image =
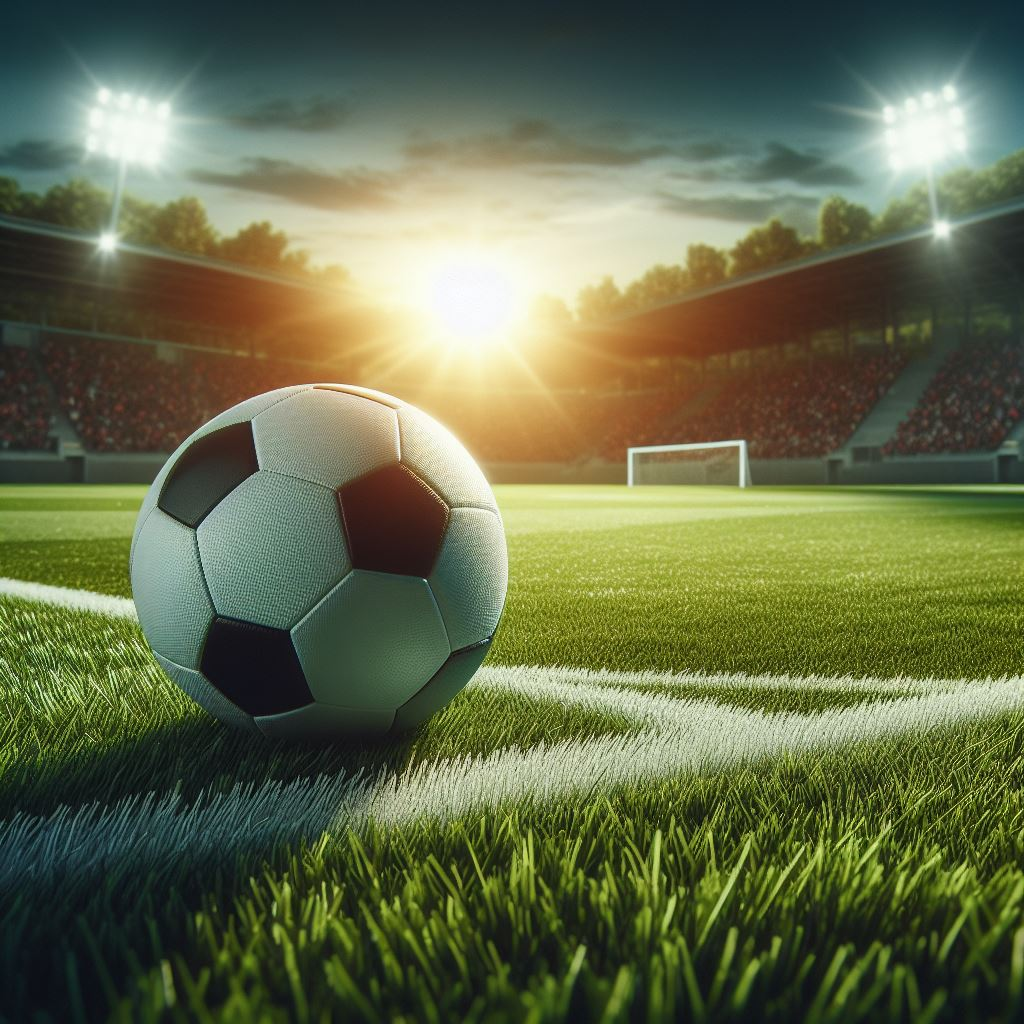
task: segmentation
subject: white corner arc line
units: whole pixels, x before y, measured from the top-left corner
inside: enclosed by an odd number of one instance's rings
[[[240,783],[231,791],[187,805],[177,793],[136,794],[109,805],[100,801],[38,817],[19,813],[0,823],[0,890],[38,879],[77,877],[85,884],[93,870],[154,868],[182,857],[256,849],[362,825],[370,818],[393,827],[424,820],[442,821],[498,807],[509,801],[546,801],[569,798],[600,788],[658,781],[681,773],[709,771],[735,764],[816,750],[828,753],[849,744],[918,735],[937,727],[969,723],[1024,708],[1024,681],[1019,677],[990,680],[868,680],[855,678],[724,675],[653,672],[600,672],[571,668],[490,666],[470,685],[494,689],[509,689],[623,716],[637,723],[637,731],[521,748],[512,745],[483,756],[445,759],[372,780],[335,774],[291,783]],[[824,685],[860,691],[889,689],[895,693],[867,703],[809,713],[763,713],[688,694],[673,696],[671,688],[767,685],[775,689]],[[0,580],[0,595],[130,620],[137,618],[131,600],[21,581]],[[664,684],[664,693],[629,690],[629,684]]]
[[[109,806],[98,801],[75,809],[64,807],[45,817],[17,814],[0,824],[0,892],[35,881],[60,878],[84,885],[97,869],[130,880],[183,857],[227,854],[364,826],[370,819],[395,828],[418,821],[444,821],[498,807],[510,801],[551,801],[624,785],[656,782],[682,773],[709,771],[770,757],[834,751],[851,744],[920,735],[933,728],[969,723],[1024,708],[1024,689],[1014,680],[976,684],[975,689],[888,699],[881,715],[878,703],[808,714],[765,714],[692,699],[683,702],[667,722],[630,734],[568,741],[526,749],[508,747],[484,756],[447,759],[368,782],[358,777],[328,776],[288,783],[240,784],[230,791],[186,806],[178,793],[134,795]]]

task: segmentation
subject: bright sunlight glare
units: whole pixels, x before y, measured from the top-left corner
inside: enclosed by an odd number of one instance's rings
[[[474,254],[462,254],[444,259],[431,274],[428,289],[427,302],[439,325],[448,335],[467,345],[487,345],[497,341],[519,315],[522,300],[513,275],[505,268],[485,256]]]

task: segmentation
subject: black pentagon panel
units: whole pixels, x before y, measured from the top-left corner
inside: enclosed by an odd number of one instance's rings
[[[201,672],[223,695],[244,711],[253,716],[281,714],[312,703],[313,699],[288,631],[220,617],[216,617],[211,625],[206,640],[201,663]]]
[[[399,463],[380,468],[338,489],[338,499],[353,567],[372,571],[422,577],[430,575],[443,541],[449,518],[449,507],[434,490],[407,467]]]
[[[328,390],[348,394],[379,403],[393,409],[398,409],[402,407],[403,403],[394,397],[375,390],[354,385],[334,384],[321,383],[313,385],[313,390]]]
[[[426,721],[429,717],[449,703],[465,686],[480,667],[493,641],[491,637],[452,653],[425,686],[397,710],[392,732],[400,732],[414,728]]]
[[[251,426],[247,421],[228,426],[200,438],[185,450],[164,482],[157,505],[166,513],[185,525],[195,528],[229,492],[259,470]]]

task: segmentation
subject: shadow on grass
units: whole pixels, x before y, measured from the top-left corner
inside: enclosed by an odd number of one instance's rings
[[[322,855],[323,842],[345,841],[350,827],[341,813],[347,797],[359,793],[359,774],[368,779],[408,764],[419,732],[377,743],[319,745],[266,741],[233,731],[197,711],[196,715],[99,748],[79,750],[67,757],[34,757],[9,770],[0,783],[0,896],[0,986],[10,1007],[52,1009],[55,1019],[71,1019],[76,1006],[104,1018],[123,995],[123,979],[155,968],[165,954],[163,943],[181,941],[194,912],[205,906],[217,914],[230,912],[234,899],[250,887],[254,876],[291,870],[308,857]],[[98,809],[76,818],[74,812],[20,830],[14,812],[46,819],[60,808],[96,804]]]
[[[0,819],[8,819],[17,812],[45,817],[63,805],[110,804],[137,794],[177,792],[187,805],[225,793],[241,784],[286,783],[332,775],[375,777],[384,770],[399,771],[407,765],[422,730],[377,741],[341,741],[315,744],[261,739],[226,727],[198,710],[195,715],[113,743],[80,749],[67,756],[47,754],[24,760],[9,768],[0,782]]]

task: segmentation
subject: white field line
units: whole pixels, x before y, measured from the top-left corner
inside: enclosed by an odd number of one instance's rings
[[[563,742],[524,749],[508,747],[484,756],[441,760],[369,782],[338,775],[290,783],[245,784],[187,807],[177,793],[128,797],[110,806],[98,802],[73,810],[65,806],[46,818],[20,814],[0,824],[0,891],[9,891],[37,879],[87,879],[95,872],[147,872],[184,859],[192,861],[209,853],[221,859],[246,851],[363,826],[371,818],[387,826],[400,826],[419,820],[445,821],[463,815],[485,813],[507,803],[564,799],[631,783],[649,783],[683,773],[708,771],[770,757],[814,751],[831,752],[850,744],[905,736],[913,738],[933,728],[973,722],[1024,707],[1024,688],[1014,681],[979,683],[973,689],[902,697],[815,714],[765,714],[700,700],[683,700],[657,725],[647,715],[662,698],[651,697],[642,714],[647,726],[637,733]],[[602,701],[610,695],[580,686],[578,697]]]
[[[699,700],[678,701],[678,707],[662,725],[632,734],[571,741],[528,749],[507,748],[479,758],[466,758],[421,765],[404,775],[378,781],[367,811],[375,818],[394,825],[424,817],[443,820],[513,801],[535,798],[547,800],[624,784],[649,782],[690,771],[704,772],[732,764],[809,751],[830,751],[849,744],[920,734],[932,728],[975,721],[1024,707],[1024,688],[1014,682],[979,684],[970,691],[910,696],[812,714],[788,713],[770,715]]]
[[[515,691],[628,718],[638,723],[637,733],[567,741],[525,749],[510,746],[487,755],[424,763],[406,772],[370,780],[335,775],[288,783],[240,784],[230,791],[188,804],[176,793],[137,795],[108,805],[98,801],[76,809],[65,807],[46,817],[17,814],[0,824],[0,890],[8,890],[36,878],[87,878],[95,871],[146,870],[206,855],[224,856],[363,825],[370,818],[392,826],[484,812],[508,802],[567,798],[624,784],[650,782],[688,772],[702,772],[759,759],[809,751],[830,752],[852,743],[916,736],[932,728],[970,722],[1024,708],[1024,681],[1020,677],[980,681],[880,679],[590,671],[577,668],[499,667],[483,669],[471,685]],[[850,707],[812,713],[765,713],[692,697],[673,697],[671,689],[698,686],[711,692],[724,687],[829,688],[863,691],[896,690],[897,695]],[[131,601],[21,582],[0,589],[0,594],[108,615],[132,617]],[[665,693],[644,693],[628,688],[639,683],[665,686]]]
[[[751,674],[739,672],[677,672],[657,670],[624,671],[557,666],[504,666],[490,665],[482,668],[469,684],[504,689],[522,689],[551,684],[605,688],[657,687],[670,696],[673,690],[705,690],[711,692],[726,689],[751,690],[813,690],[871,694],[893,695],[940,693],[974,689],[981,683],[1015,683],[1024,687],[1024,676],[987,677],[981,680],[899,676],[889,678],[815,674],[800,676],[788,674]]]
[[[101,594],[85,590],[78,590],[7,578],[0,577],[0,596],[12,597],[26,601],[45,604],[112,617],[138,620],[134,602],[130,599]]]

